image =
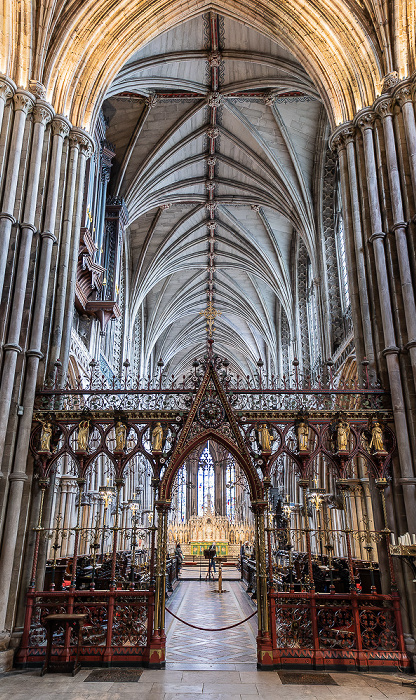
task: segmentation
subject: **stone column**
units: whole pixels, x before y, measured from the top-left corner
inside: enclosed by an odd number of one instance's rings
[[[3,120],[5,107],[8,99],[13,96],[17,89],[15,83],[9,78],[3,75],[0,78],[0,131],[1,131]]]
[[[44,136],[46,126],[53,116],[53,109],[46,103],[39,103],[33,110],[34,122],[30,164],[29,169],[27,190],[23,220],[21,227],[19,254],[15,276],[12,310],[6,343],[3,348],[3,369],[0,386],[0,465],[3,457],[8,422],[16,369],[17,357],[21,350],[19,343],[24,306],[33,234],[36,230],[34,224]]]
[[[61,346],[60,357],[62,364],[62,381],[65,382],[68,367],[71,336],[71,331],[73,323],[73,316],[78,259],[79,255],[81,221],[83,205],[86,164],[94,150],[94,144],[88,133],[78,128],[71,131],[70,138],[77,141],[79,145],[79,166],[78,170],[75,209],[72,222],[72,231],[68,273],[68,285],[66,291],[65,313],[63,321],[62,348]]]
[[[401,187],[393,124],[393,116],[391,99],[383,97],[376,101],[374,106],[382,121],[384,134],[390,190],[390,196],[393,218],[392,230],[395,236],[397,254],[400,274],[402,294],[408,341],[406,347],[409,351],[414,381],[416,387],[416,309],[406,233],[407,223],[404,216]]]
[[[375,115],[370,109],[361,114],[358,120],[358,126],[362,129],[371,226],[372,234],[370,240],[373,244],[375,260],[378,291],[380,302],[385,348],[382,352],[386,359],[396,430],[399,437],[398,446],[402,477],[413,477],[413,466],[408,431],[398,355],[399,351],[396,343],[384,244],[385,232],[383,232],[378,190],[377,171],[374,151],[373,130]],[[411,532],[416,532],[416,512],[414,507],[415,489],[414,484],[406,483],[403,487],[404,498],[408,524]]]
[[[400,105],[403,117],[406,141],[414,198],[414,203],[416,203],[416,125],[414,108],[412,96],[412,89],[409,83],[404,85],[399,85],[397,90],[395,90],[394,95]]]
[[[58,117],[53,120],[54,134],[44,226],[37,281],[30,345],[27,355],[26,373],[22,399],[23,415],[19,423],[13,467],[13,472],[9,475],[10,486],[4,530],[2,550],[0,560],[0,589],[2,593],[0,600],[0,632],[4,629],[14,561],[24,482],[28,479],[25,471],[29,446],[33,410],[39,361],[42,357],[41,344],[49,280],[52,249],[53,242],[56,240],[54,235],[57,199],[59,186],[63,141],[69,132],[68,123],[64,117]]]
[[[14,120],[6,172],[4,179],[5,185],[0,216],[0,299],[2,294],[12,226],[15,222],[14,213],[14,208],[24,134],[27,116],[29,112],[33,107],[35,99],[31,93],[19,89],[13,97],[14,103]]]
[[[70,147],[68,161],[68,169],[64,211],[60,235],[60,242],[58,276],[55,295],[54,314],[54,321],[49,358],[49,363],[48,372],[49,376],[53,375],[55,362],[59,359],[64,319],[70,251],[76,188],[79,150],[80,145],[77,139],[70,136]]]
[[[374,371],[375,356],[371,330],[371,320],[365,260],[365,254],[360,213],[360,197],[357,176],[357,167],[355,154],[354,137],[355,131],[351,123],[337,130],[331,138],[331,146],[337,148],[339,159],[344,220],[347,225],[350,218],[350,226],[346,226],[347,230],[351,227],[354,237],[354,243],[358,289],[359,294],[355,304],[359,303],[361,314],[359,321],[355,310],[355,324],[356,329],[362,330],[366,357]],[[348,192],[351,200],[347,201]],[[355,285],[351,285],[352,291]]]

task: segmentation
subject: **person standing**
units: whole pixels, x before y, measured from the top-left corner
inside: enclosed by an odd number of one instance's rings
[[[175,550],[175,555],[177,560],[177,564],[178,578],[179,576],[184,558],[183,551],[182,553],[180,542],[177,542]]]
[[[209,553],[209,563],[208,576],[210,580],[211,578],[211,573],[213,570],[214,576],[216,573],[215,559],[216,557],[216,544],[214,541],[210,546],[208,551]]]

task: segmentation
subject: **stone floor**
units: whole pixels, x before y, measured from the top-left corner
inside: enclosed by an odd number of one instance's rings
[[[0,700],[255,700],[302,700],[306,697],[310,700],[367,700],[371,699],[406,700],[407,696],[415,694],[415,688],[410,684],[415,677],[396,674],[382,674],[334,673],[330,674],[338,685],[321,686],[297,685],[282,685],[277,672],[259,672],[255,670],[237,671],[221,670],[221,663],[218,669],[210,671],[187,671],[173,670],[157,671],[145,670],[137,683],[83,683],[92,669],[81,670],[75,678],[65,674],[50,674],[40,679],[39,671],[20,672],[14,675],[6,674],[0,678]]]

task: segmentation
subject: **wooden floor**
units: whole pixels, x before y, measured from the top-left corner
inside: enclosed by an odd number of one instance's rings
[[[219,663],[230,669],[243,668],[245,664],[253,665],[256,661],[256,648],[255,639],[257,632],[257,614],[252,620],[230,630],[219,632],[205,631],[214,628],[224,627],[244,619],[256,609],[255,605],[247,595],[242,584],[238,581],[224,581],[225,594],[219,594],[214,591],[218,588],[218,582],[204,581],[181,581],[166,605],[179,617],[204,629],[196,630],[185,625],[167,614],[167,636],[166,667],[172,669],[211,669]]]

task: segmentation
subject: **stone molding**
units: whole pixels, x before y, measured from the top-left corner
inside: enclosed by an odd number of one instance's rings
[[[20,481],[24,482],[28,480],[28,477],[26,473],[21,471],[13,471],[9,476],[9,481],[13,482],[14,481]]]
[[[50,231],[43,231],[38,234],[40,235],[42,239],[49,239],[53,242],[51,243],[56,243],[57,241],[57,239],[55,235]]]
[[[18,354],[22,352],[22,348],[17,344],[9,343],[8,344],[4,344],[3,349],[5,351],[12,351],[17,353]]]
[[[379,239],[384,240],[384,239],[387,235],[385,232],[381,231],[380,232],[376,232],[370,236],[372,237],[369,238],[369,242],[373,243],[375,240]]]
[[[382,350],[382,355],[385,357],[389,355],[398,355],[400,352],[400,348],[396,346],[389,346]]]

